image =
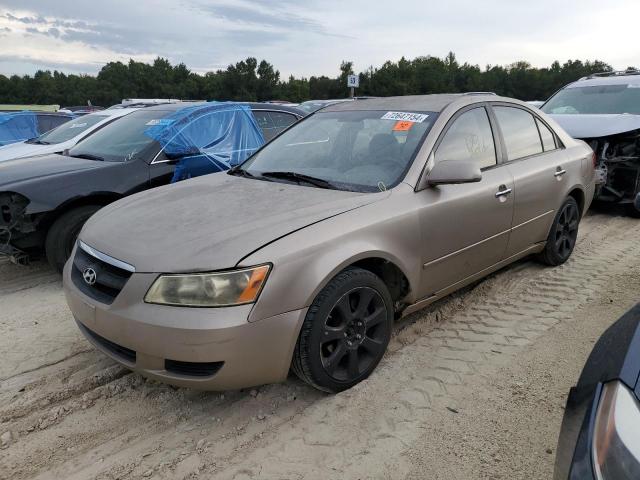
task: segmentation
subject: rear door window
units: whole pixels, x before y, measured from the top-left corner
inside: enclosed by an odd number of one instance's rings
[[[484,107],[478,107],[467,111],[459,116],[448,129],[434,155],[435,162],[446,161],[475,161],[481,169],[496,165],[496,153],[492,130],[487,113]]]
[[[509,161],[515,160],[529,156],[542,153],[543,149],[541,140],[534,116],[528,112],[520,108],[515,107],[495,106],[493,108],[501,129],[503,135]]]

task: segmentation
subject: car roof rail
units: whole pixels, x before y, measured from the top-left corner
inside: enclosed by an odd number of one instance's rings
[[[581,80],[586,79],[615,76],[636,75],[640,75],[640,70],[636,69],[626,69],[628,70],[609,71],[592,73],[587,76],[581,78]]]
[[[491,95],[496,96],[498,95],[494,92],[486,91],[474,91],[470,92],[464,92],[463,95]]]

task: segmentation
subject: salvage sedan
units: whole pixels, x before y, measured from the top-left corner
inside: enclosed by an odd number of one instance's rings
[[[495,96],[462,94],[381,98],[330,105],[293,126],[228,174],[203,177],[136,195],[106,207],[87,222],[64,272],[65,296],[82,332],[95,346],[120,363],[147,376],[173,384],[208,389],[231,389],[285,380],[290,367],[300,378],[323,391],[338,392],[359,383],[375,369],[385,352],[395,320],[532,253],[551,266],[567,261],[575,245],[579,222],[593,198],[594,178],[592,151],[584,142],[573,140],[542,113],[518,101]]]
[[[597,186],[595,197],[599,201],[616,203],[624,205],[629,215],[640,218],[640,209],[636,208],[634,200],[640,197],[640,71],[622,71],[596,74],[581,79],[566,86],[551,97],[541,108],[568,132],[572,137],[586,141],[593,149],[597,156]]]
[[[577,385],[571,389],[567,402],[558,444],[554,480],[634,480],[640,478],[640,381],[640,303],[624,315],[603,334],[594,347],[584,367]]]

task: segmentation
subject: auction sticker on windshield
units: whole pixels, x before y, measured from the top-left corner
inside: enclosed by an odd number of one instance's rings
[[[421,123],[428,118],[428,114],[423,114],[407,112],[391,112],[391,111],[384,114],[381,118],[387,120],[406,121],[418,123]]]

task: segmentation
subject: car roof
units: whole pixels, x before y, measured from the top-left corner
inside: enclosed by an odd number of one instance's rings
[[[575,88],[589,86],[614,85],[626,85],[630,84],[635,85],[640,85],[640,75],[636,74],[631,74],[627,75],[621,74],[611,74],[613,75],[591,76],[582,78],[566,86],[565,88]]]
[[[308,113],[301,109],[285,105],[269,103],[253,102],[233,102],[248,106],[253,110],[283,111],[295,114],[301,117],[306,116]],[[172,102],[174,103],[169,103],[150,106],[144,108],[145,111],[177,111],[186,107],[211,105],[211,102]]]
[[[142,109],[138,107],[122,107],[124,108],[112,109],[108,109],[91,112],[85,116],[94,116],[113,117],[117,117],[124,116],[128,114]]]
[[[468,92],[470,93],[446,94],[414,95],[402,96],[371,98],[348,102],[343,102],[332,104],[322,109],[323,112],[332,111],[353,111],[380,110],[399,110],[418,111],[441,112],[449,105],[460,100],[472,98],[476,101],[498,101],[513,100],[499,97],[492,93],[488,92]]]

